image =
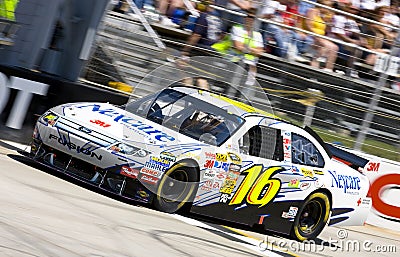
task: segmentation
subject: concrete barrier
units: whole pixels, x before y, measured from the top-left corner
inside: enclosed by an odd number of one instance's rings
[[[365,173],[370,180],[371,185],[370,192],[372,199],[373,207],[369,216],[366,222],[369,224],[390,229],[395,230],[400,232],[400,163],[386,159],[358,152],[352,152],[354,153],[370,160],[370,161],[366,166],[364,170]]]

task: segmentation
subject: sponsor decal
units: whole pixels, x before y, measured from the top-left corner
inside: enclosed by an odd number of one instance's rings
[[[79,153],[92,157],[90,158],[95,158],[100,161],[101,161],[103,157],[95,152],[94,151],[94,150],[99,147],[91,146],[87,142],[84,146],[80,146],[73,143],[69,141],[69,140],[66,136],[60,137],[56,135],[50,134],[49,137],[50,140],[55,140],[60,144],[67,147],[70,151],[74,150],[78,153],[81,154]]]
[[[216,176],[216,172],[213,170],[205,170],[203,178],[206,179],[212,179]]]
[[[134,179],[136,179],[139,173],[139,171],[128,166],[122,166],[120,172],[120,174],[125,176],[130,177]]]
[[[218,153],[216,153],[216,158],[214,158],[218,161],[223,162],[227,162],[227,158],[228,158],[226,154]]]
[[[237,164],[235,165],[241,164],[242,161],[239,155],[236,154],[231,152],[228,152],[228,156],[230,160],[233,164]]]
[[[145,163],[144,167],[147,168],[151,170],[155,170],[157,171],[164,172],[170,167],[166,167],[166,166],[159,163],[154,163],[154,162],[150,160]]]
[[[205,155],[207,159],[216,159],[216,154],[214,153],[209,152],[205,152]]]
[[[160,153],[160,158],[167,161],[171,162],[175,162],[176,160],[176,156],[174,154],[167,152],[164,151]]]
[[[227,174],[225,171],[217,171],[216,174],[216,179],[224,180],[226,178]]]
[[[219,190],[223,182],[222,180],[214,180],[213,186],[213,190]]]
[[[291,169],[293,173],[300,173],[300,171],[297,166],[292,166],[292,169]]]
[[[215,161],[214,166],[216,168],[221,169],[225,171],[228,171],[229,167],[229,163],[222,162],[218,161]]]
[[[214,162],[216,161],[212,160],[206,160],[204,166],[204,168],[211,169],[214,167]]]
[[[241,168],[241,165],[236,164],[232,163],[230,163],[229,167],[229,171],[238,172],[240,172]]]
[[[222,162],[209,159],[208,159],[205,161],[204,168],[209,169],[218,168],[216,169],[221,169],[227,171],[228,171],[229,167],[229,163]]]
[[[226,203],[230,200],[232,196],[229,194],[222,193],[220,196],[219,202],[222,203]]]
[[[297,179],[293,179],[288,182],[288,187],[293,188],[299,188],[300,181]]]
[[[136,199],[147,203],[148,202],[149,202],[151,195],[149,192],[144,189],[140,187],[139,187],[137,191],[136,192],[135,197]]]
[[[150,162],[160,165],[164,166],[165,167],[170,167],[170,162],[167,160],[163,159],[153,156],[150,157]]]
[[[126,116],[125,114],[122,114],[119,110],[111,108],[107,109],[101,109],[101,106],[98,104],[90,104],[77,106],[75,107],[81,109],[87,108],[91,109],[92,112],[100,114],[109,117],[113,118],[114,122],[122,124],[126,127],[138,133],[142,133],[145,135],[153,137],[158,141],[162,142],[166,142],[175,141],[175,138],[161,131],[156,129],[152,126],[142,122],[134,118]]]
[[[288,212],[283,212],[281,217],[287,219],[294,219],[296,216],[298,211],[298,207],[294,207],[292,206],[290,207]]]
[[[80,131],[88,134],[92,132],[92,130],[83,126],[81,126],[81,128],[80,126],[78,130]]]
[[[380,167],[380,163],[378,162],[370,162],[367,164],[366,171],[373,172],[378,172]]]
[[[374,180],[370,188],[371,195],[373,208],[378,212],[389,217],[392,217],[400,221],[400,206],[391,205],[385,202],[382,193],[386,190],[392,187],[397,188],[400,186],[400,174],[390,173],[392,174],[386,174],[381,176]]]
[[[310,189],[311,183],[309,182],[302,182],[300,185],[300,189],[303,190],[303,191],[308,189],[309,187]]]
[[[231,195],[235,186],[237,181],[235,180],[225,179],[221,188],[220,187],[220,192],[224,194],[228,194]]]
[[[221,187],[220,188],[220,192],[224,194],[228,194],[231,195],[233,191],[240,174],[240,172],[229,171],[227,175],[225,180],[223,182]]]
[[[138,194],[141,198],[145,198],[149,197],[149,194],[145,191],[142,190],[137,192]]]
[[[317,175],[324,175],[324,172],[321,170],[313,170],[314,174]]]
[[[199,160],[200,160],[200,156],[196,154],[189,152],[181,155],[179,155],[180,158],[184,158],[185,157],[194,159]]]
[[[358,191],[361,189],[360,184],[360,178],[357,176],[351,176],[339,174],[336,173],[336,171],[332,171],[328,170],[332,178],[332,182],[331,187],[335,187],[338,188],[343,189],[344,193],[357,195],[360,193],[356,191]]]
[[[314,174],[313,171],[308,169],[302,168],[301,171],[304,177],[307,177],[314,178]]]
[[[357,202],[357,206],[362,207],[364,207],[369,208],[372,204],[372,199],[370,198],[359,198],[359,200]]]
[[[200,189],[204,191],[211,191],[213,183],[213,180],[205,180],[201,186]]]
[[[229,171],[227,176],[226,178],[230,180],[237,180],[239,178],[240,172]]]
[[[111,125],[99,120],[90,120],[91,123],[98,125],[101,127],[106,128],[111,126]]]
[[[49,125],[54,126],[58,118],[58,116],[54,115],[51,113],[50,113],[43,117],[43,121],[44,119]]]
[[[283,135],[283,148],[284,162],[291,162],[291,133],[289,132],[284,132]]]
[[[314,185],[316,188],[320,188],[324,186],[324,183],[320,180],[318,179],[314,181]]]
[[[159,178],[151,176],[144,174],[142,174],[140,178],[141,182],[153,185],[157,183],[159,179]]]
[[[163,173],[159,171],[151,169],[149,169],[145,167],[143,167],[140,171],[141,174],[144,174],[149,175],[155,177],[160,177]]]

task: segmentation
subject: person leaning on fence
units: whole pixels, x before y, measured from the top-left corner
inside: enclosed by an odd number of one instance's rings
[[[236,25],[232,27],[231,35],[228,34],[219,42],[212,45],[212,48],[233,62],[237,63],[242,60],[249,67],[247,80],[246,81],[246,86],[252,86],[255,84],[255,80],[257,69],[257,65],[259,57],[263,54],[264,50],[263,39],[261,33],[253,30],[254,21],[256,17],[256,8],[251,8],[246,12],[247,14],[244,20],[244,25]]]

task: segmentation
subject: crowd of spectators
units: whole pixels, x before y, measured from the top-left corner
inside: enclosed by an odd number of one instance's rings
[[[363,62],[373,66],[377,58],[376,53],[387,53],[394,43],[400,26],[399,11],[399,1],[395,0],[252,0],[201,0],[197,1],[181,0],[135,0],[135,4],[141,9],[146,17],[151,13],[155,13],[159,15],[158,21],[163,25],[188,30],[188,18],[196,9],[195,22],[190,29],[193,33],[183,50],[185,53],[190,51],[190,46],[198,46],[212,49],[212,45],[219,41],[231,40],[231,47],[236,48],[232,43],[232,37],[228,37],[235,29],[235,25],[244,25],[249,10],[256,10],[256,14],[261,22],[255,24],[253,30],[262,33],[263,50],[271,54],[294,61],[310,63],[311,66],[333,72],[337,67],[338,59],[346,65],[344,70],[349,76],[359,77],[354,67],[354,62]],[[118,1],[120,5],[127,0]],[[210,5],[222,7],[215,9]],[[189,3],[192,8],[187,8]]]

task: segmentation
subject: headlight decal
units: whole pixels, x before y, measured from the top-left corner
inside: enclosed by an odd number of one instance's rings
[[[145,150],[123,143],[119,143],[115,145],[114,145],[109,148],[111,151],[123,154],[136,156],[139,157],[145,157],[151,153]]]
[[[54,126],[59,118],[60,117],[52,112],[48,111],[39,118],[39,122],[47,126],[47,125]]]

